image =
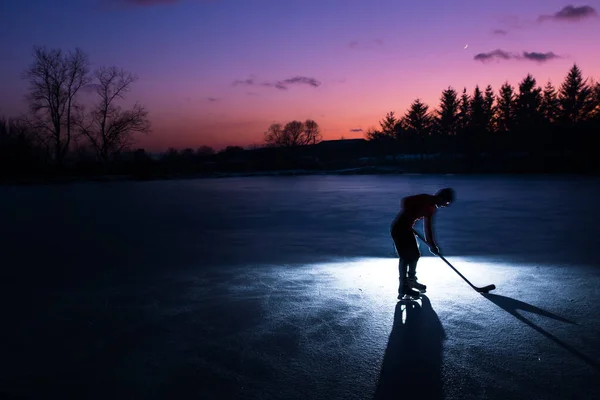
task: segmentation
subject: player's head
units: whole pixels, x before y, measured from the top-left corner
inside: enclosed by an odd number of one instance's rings
[[[447,206],[452,203],[455,199],[455,191],[451,188],[444,188],[440,190],[434,195],[438,198],[437,205],[439,207],[443,207]]]

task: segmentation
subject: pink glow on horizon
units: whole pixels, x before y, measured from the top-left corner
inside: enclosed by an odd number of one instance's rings
[[[460,94],[464,86],[470,95],[478,84],[482,90],[490,83],[496,93],[502,84],[507,81],[516,88],[521,80],[530,72],[537,80],[538,85],[543,87],[549,79],[557,88],[575,61],[567,59],[541,64],[513,62],[481,65],[470,59],[464,62],[447,63],[448,68],[444,73],[436,72],[435,67],[425,68],[414,74],[418,78],[413,81],[389,81],[389,74],[383,73],[368,79],[365,83],[349,79],[327,91],[301,88],[286,92],[267,92],[260,96],[243,95],[233,99],[223,98],[212,102],[199,100],[200,105],[185,107],[171,113],[163,109],[154,115],[154,132],[147,137],[139,138],[138,145],[152,151],[160,151],[170,147],[177,148],[196,147],[207,145],[220,149],[230,145],[246,146],[263,144],[263,134],[271,123],[312,118],[320,124],[324,140],[363,138],[368,128],[379,128],[379,121],[391,110],[399,117],[405,114],[411,102],[418,98],[429,106],[432,112],[438,105],[442,90],[451,85]],[[600,81],[600,57],[578,64],[586,77]],[[361,128],[363,132],[351,132]],[[464,64],[471,65],[466,70]]]
[[[564,0],[483,2],[478,0],[415,2],[409,6],[395,0],[382,0],[376,3],[350,0],[343,3],[306,0],[299,2],[265,0],[259,3],[239,0],[221,1],[152,1],[133,7],[98,9],[96,0],[56,3],[45,0],[30,0],[26,2],[0,3],[0,14],[5,16],[0,33],[11,38],[3,52],[5,63],[0,63],[0,78],[5,79],[0,97],[0,115],[12,116],[27,111],[23,99],[27,87],[19,75],[31,61],[31,50],[34,45],[72,49],[77,46],[88,52],[94,65],[116,65],[136,74],[140,77],[127,95],[127,103],[138,101],[147,107],[153,127],[152,134],[138,137],[136,146],[152,151],[208,145],[218,149],[231,145],[262,145],[264,133],[271,123],[313,119],[320,125],[324,140],[361,137],[391,110],[400,118],[417,97],[433,110],[437,107],[442,90],[450,86],[461,93],[464,86],[470,95],[478,84],[483,90],[489,83],[496,92],[506,80],[515,87],[530,72],[542,87],[550,79],[558,87],[573,64],[578,63],[585,77],[600,80],[600,54],[597,50],[600,27],[597,14],[591,13],[583,19],[537,21],[541,15],[555,15],[567,5]],[[561,57],[542,63],[519,59],[485,62],[474,61],[475,55],[496,50],[520,54],[524,52],[553,53]],[[284,82],[287,90],[278,89]],[[234,85],[236,81],[252,83]],[[505,34],[492,34],[501,29]]]

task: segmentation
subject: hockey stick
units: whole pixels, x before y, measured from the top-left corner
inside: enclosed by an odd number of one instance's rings
[[[483,287],[477,287],[475,286],[466,278],[440,254],[439,253],[435,254],[438,256],[449,266],[464,280],[475,290],[480,293],[487,293],[492,290],[496,289],[495,285],[493,284],[488,285]],[[420,233],[413,229],[414,234],[418,236],[424,243],[428,245],[427,241],[424,239]]]

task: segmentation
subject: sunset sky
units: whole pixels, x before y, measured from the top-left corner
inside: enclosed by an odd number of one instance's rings
[[[79,47],[89,54],[93,66],[116,65],[140,76],[128,96],[128,104],[137,100],[148,108],[154,131],[146,137],[140,137],[137,145],[151,151],[209,145],[218,149],[228,145],[262,144],[264,133],[271,123],[312,118],[321,126],[324,139],[363,137],[367,128],[376,126],[389,110],[401,116],[416,97],[436,108],[442,90],[452,85],[458,91],[491,84],[496,91],[505,80],[515,85],[530,72],[542,86],[549,78],[558,86],[574,62],[578,64],[586,77],[600,79],[600,2],[573,3],[557,0],[432,0],[426,1],[326,0],[2,0],[1,7],[0,116],[15,116],[27,110],[24,99],[27,83],[19,76],[32,60],[33,45],[69,50]]]

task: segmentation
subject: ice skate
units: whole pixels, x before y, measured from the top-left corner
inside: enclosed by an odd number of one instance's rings
[[[412,278],[407,278],[407,282],[408,286],[412,289],[415,289],[422,293],[426,292],[426,285],[422,284],[418,282],[416,277]]]
[[[420,298],[420,294],[419,292],[412,289],[407,285],[403,286],[399,292],[398,296],[398,300],[405,301],[415,300]]]

